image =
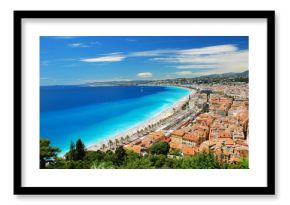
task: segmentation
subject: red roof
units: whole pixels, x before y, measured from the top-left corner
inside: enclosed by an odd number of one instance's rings
[[[198,152],[198,148],[190,147],[187,146],[183,146],[182,151],[183,154],[186,155],[193,155],[197,153]]]
[[[169,143],[171,140],[171,138],[170,137],[166,137],[162,140],[165,142]]]

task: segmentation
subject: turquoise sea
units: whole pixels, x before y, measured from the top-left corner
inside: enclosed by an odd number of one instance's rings
[[[183,88],[155,86],[102,86],[96,87],[74,86],[40,86],[40,137],[50,139],[52,144],[60,148],[63,155],[69,148],[70,142],[81,138],[87,147],[91,145],[112,137],[142,123],[173,105],[178,100],[188,95],[189,91]]]

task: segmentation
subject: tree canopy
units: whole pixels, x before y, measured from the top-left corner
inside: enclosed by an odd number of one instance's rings
[[[46,162],[53,159],[54,161],[57,156],[57,152],[58,153],[62,151],[60,149],[56,147],[50,146],[50,140],[41,138],[40,141],[40,168],[45,168],[45,166]]]
[[[169,144],[163,141],[159,141],[161,142],[154,143],[150,148],[150,153],[153,154],[160,154],[167,155],[168,152],[170,148]]]
[[[41,159],[45,159],[47,157],[55,157],[55,162],[48,165],[47,168],[56,169],[157,169],[155,168],[162,169],[248,169],[248,159],[242,159],[234,164],[220,163],[213,153],[198,153],[192,156],[180,156],[180,152],[172,152],[168,156],[169,146],[167,142],[157,142],[151,146],[149,154],[143,156],[132,151],[126,150],[120,145],[114,152],[110,150],[104,151],[99,150],[97,151],[89,151],[85,149],[85,146],[80,139],[75,144],[72,142],[70,147],[70,151],[66,154],[66,158],[57,158],[56,156],[59,149],[54,147],[48,146],[50,145],[49,140],[41,140]],[[40,168],[46,168],[45,166]]]
[[[72,160],[74,161],[83,160],[83,159],[85,156],[85,146],[81,139],[78,139],[76,142],[76,144],[72,141],[70,145],[70,149],[68,153],[66,153],[66,156],[65,154],[67,160]]]
[[[85,147],[84,143],[80,140],[82,139],[78,139],[76,143],[76,160],[82,160],[84,158],[85,154]]]

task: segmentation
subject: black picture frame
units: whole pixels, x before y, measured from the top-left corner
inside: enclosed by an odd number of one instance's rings
[[[49,194],[60,195],[96,195],[119,195],[123,194],[132,195],[220,195],[271,195],[275,194],[275,101],[275,11],[14,11],[14,194],[19,195],[45,195]],[[21,85],[22,71],[21,64],[22,60],[21,47],[22,32],[21,28],[22,24],[22,19],[30,19],[32,18],[44,19],[53,18],[122,18],[191,18],[208,18],[212,19],[216,18],[223,19],[229,18],[234,19],[246,19],[250,18],[257,19],[266,19],[267,21],[267,107],[267,125],[272,125],[267,127],[267,187],[22,187],[22,159],[21,161],[22,152],[21,146],[22,142],[22,123],[21,119],[22,115],[22,98]]]

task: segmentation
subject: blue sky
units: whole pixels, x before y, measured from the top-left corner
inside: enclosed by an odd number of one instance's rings
[[[151,80],[152,79],[163,79],[185,77],[193,77],[216,73],[235,72],[241,72],[248,69],[248,36],[222,36],[218,37],[210,36],[199,36],[201,37],[188,36],[84,36],[79,37],[73,36],[42,36],[40,39],[40,79],[41,85],[51,85],[80,84],[97,81]]]

